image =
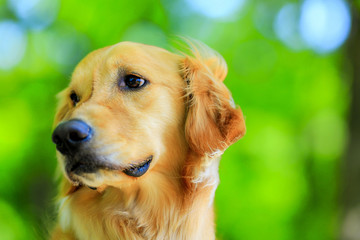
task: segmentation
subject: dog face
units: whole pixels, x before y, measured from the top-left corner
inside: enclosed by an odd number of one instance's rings
[[[82,184],[95,188],[103,186],[119,186],[133,182],[140,178],[144,179],[150,172],[155,173],[170,174],[179,170],[184,164],[187,151],[192,151],[199,155],[210,154],[216,151],[222,151],[244,134],[245,128],[241,111],[231,106],[231,95],[222,82],[226,74],[226,67],[216,55],[206,58],[181,56],[156,47],[128,42],[124,42],[113,46],[94,51],[82,60],[74,71],[70,85],[60,95],[60,102],[55,120],[55,129],[53,135],[53,140],[57,147],[60,166],[68,180],[74,184]]]

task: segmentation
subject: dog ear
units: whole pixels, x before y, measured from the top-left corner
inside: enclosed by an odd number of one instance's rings
[[[182,66],[182,74],[187,83],[187,88],[188,110],[185,127],[186,138],[191,149],[197,153],[203,155],[225,150],[230,145],[242,137],[245,133],[245,124],[243,114],[240,108],[235,108],[231,94],[223,82],[227,73],[226,63],[221,56],[209,48],[202,45],[200,49],[193,50],[194,57],[186,56],[183,61]]]

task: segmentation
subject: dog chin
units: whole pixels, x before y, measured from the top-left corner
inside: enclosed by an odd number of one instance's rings
[[[77,175],[78,174],[69,173],[71,174],[66,174],[67,178],[69,179],[74,186],[79,186],[84,185],[82,186],[87,186],[92,189],[95,190],[100,187],[101,187],[105,186],[106,178],[107,177],[98,172],[94,173],[84,173]]]
[[[105,180],[103,176],[101,174],[97,173],[87,173],[78,177],[79,180],[82,185],[85,185],[91,188],[97,188],[103,185],[104,185]]]

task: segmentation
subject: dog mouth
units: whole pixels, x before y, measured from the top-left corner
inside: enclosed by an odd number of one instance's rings
[[[148,170],[153,159],[151,154],[149,157],[139,163],[132,163],[127,166],[118,166],[114,164],[106,163],[106,161],[101,161],[90,156],[82,156],[77,158],[71,159],[67,159],[66,164],[65,170],[68,176],[72,182],[78,185],[81,185],[81,182],[79,180],[79,176],[83,176],[83,174],[88,174],[95,173],[99,170],[114,171],[120,171],[129,176],[137,178],[145,174]],[[88,186],[90,188],[95,190],[96,188]]]

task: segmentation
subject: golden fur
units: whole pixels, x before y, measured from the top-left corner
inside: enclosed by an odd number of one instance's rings
[[[157,47],[128,42],[123,42],[115,45],[94,51],[84,58],[75,69],[69,87],[59,94],[60,101],[55,120],[55,126],[64,121],[71,119],[81,119],[93,127],[97,133],[91,144],[92,151],[99,157],[120,167],[125,167],[150,155],[154,156],[149,169],[143,176],[137,178],[125,175],[122,171],[100,170],[96,173],[84,174],[77,176],[81,184],[77,185],[70,181],[64,170],[64,156],[58,152],[59,167],[64,171],[59,196],[59,211],[57,224],[52,233],[52,239],[215,239],[213,204],[214,193],[218,183],[218,166],[221,155],[226,148],[245,134],[245,126],[242,111],[234,106],[230,93],[223,82],[227,73],[227,67],[221,56],[203,44],[189,43],[193,55],[175,54]],[[123,92],[118,89],[117,80],[119,73],[139,73],[151,82],[145,88],[135,92]],[[68,95],[75,90],[80,97],[80,101],[74,108]],[[97,187],[97,190],[91,190],[85,185]]]

